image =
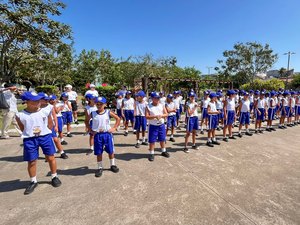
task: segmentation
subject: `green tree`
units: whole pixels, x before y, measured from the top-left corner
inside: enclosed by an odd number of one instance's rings
[[[61,1],[51,0],[6,0],[0,2],[0,9],[1,13],[0,20],[0,82],[12,80],[16,77],[17,68],[21,62],[32,57],[48,55],[49,54],[66,40],[71,38],[71,28],[67,25],[52,19],[56,16],[61,15],[61,10],[65,8],[65,6]]]
[[[268,44],[263,45],[256,42],[248,42],[246,43],[238,43],[233,46],[233,50],[227,50],[223,52],[224,60],[220,60],[216,61],[221,65],[215,68],[219,74],[223,74],[224,78],[230,79],[230,76],[238,75],[239,76],[243,75],[245,77],[242,82],[253,82],[254,79],[257,73],[265,73],[276,61],[278,57],[277,54],[274,54],[273,51]]]
[[[296,76],[295,74],[291,83],[291,87],[294,89],[300,89],[300,74],[296,74]]]

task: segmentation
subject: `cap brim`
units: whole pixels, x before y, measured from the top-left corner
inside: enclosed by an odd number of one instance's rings
[[[25,100],[28,101],[38,101],[42,99],[43,97],[38,95],[37,96],[33,96],[29,99]]]

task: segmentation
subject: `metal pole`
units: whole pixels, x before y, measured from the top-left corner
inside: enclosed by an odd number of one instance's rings
[[[295,53],[290,51],[286,53],[284,53],[284,55],[288,55],[288,62],[287,66],[286,79],[286,86],[288,84],[288,80],[290,65],[290,56],[294,54],[297,54]]]

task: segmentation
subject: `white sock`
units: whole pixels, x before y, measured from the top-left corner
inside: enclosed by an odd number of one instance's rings
[[[171,135],[170,138],[173,138],[173,135]]]
[[[93,152],[94,150],[94,146],[92,146],[94,145],[90,146],[90,148]]]
[[[57,173],[53,173],[55,174],[51,174],[51,177],[52,179],[56,177],[57,175]]]
[[[203,131],[203,127],[201,125],[200,127],[201,131]]]
[[[100,162],[97,162],[98,169],[99,169],[103,168],[102,163],[102,161],[98,161]]]
[[[70,132],[67,132],[67,134],[70,134]]]
[[[142,142],[146,142],[146,138],[144,136],[142,139]]]
[[[61,142],[65,141],[64,140],[64,138],[61,138]]]
[[[162,152],[166,152],[166,148],[162,148],[161,150]]]
[[[208,142],[212,142],[211,138],[208,138]]]
[[[110,160],[110,165],[113,166],[115,165],[115,158],[111,159]]]
[[[241,130],[239,130],[239,135],[241,132]]]
[[[59,153],[62,154],[64,153],[64,150],[63,150]]]
[[[215,137],[211,140],[216,141],[216,138]]]
[[[154,150],[150,150],[150,154],[153,155],[154,155]]]
[[[125,130],[125,133],[128,133],[128,130]]]
[[[246,132],[249,132],[249,129],[246,129]]]
[[[138,138],[137,143],[138,145],[140,142]]]
[[[30,178],[31,182],[37,183],[37,179],[35,175],[34,177],[32,177]]]

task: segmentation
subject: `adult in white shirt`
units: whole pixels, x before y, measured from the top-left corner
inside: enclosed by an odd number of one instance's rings
[[[76,92],[72,90],[72,86],[69,84],[65,86],[65,93],[66,91],[69,97],[68,98],[68,99],[71,103],[72,108],[72,112],[74,120],[74,123],[78,125],[79,123],[77,119],[77,114],[78,110],[77,99],[78,97],[77,92]]]
[[[99,94],[97,90],[96,91],[96,86],[94,84],[90,84],[89,86],[90,90],[86,91],[85,96],[88,94],[91,94],[96,97],[99,97]]]
[[[1,132],[2,136],[0,137],[5,139],[9,138],[8,131],[10,125],[13,124],[18,133],[21,135],[22,133],[16,121],[15,117],[18,112],[17,107],[17,100],[13,92],[17,90],[16,86],[12,84],[5,84],[3,89],[0,90],[0,92],[3,92],[5,99],[9,106],[9,108],[7,109],[2,109],[2,113],[3,117]]]

